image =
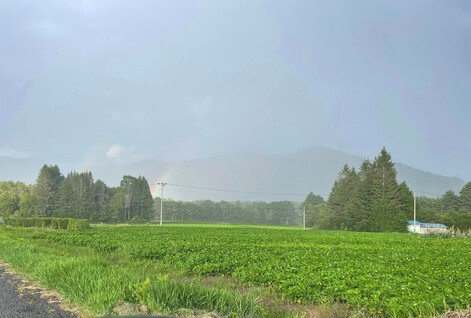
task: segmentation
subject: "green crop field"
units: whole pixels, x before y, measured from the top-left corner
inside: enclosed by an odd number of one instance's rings
[[[247,289],[254,288],[292,306],[314,306],[320,304],[342,304],[376,316],[417,316],[428,317],[452,310],[468,309],[471,302],[471,240],[465,238],[445,239],[421,237],[409,234],[391,233],[363,233],[270,228],[241,226],[168,225],[163,227],[153,226],[102,226],[80,231],[3,229],[3,240],[14,238],[32,245],[83,248],[135,265],[152,263],[168,266],[189,277],[231,277]],[[162,304],[152,307],[152,300],[147,296],[133,298],[153,308],[165,308]],[[252,316],[257,311],[242,313],[230,308],[233,316]],[[8,262],[11,256],[3,255],[0,248],[0,258]],[[267,310],[260,310],[256,315],[268,315]],[[146,288],[143,282],[140,291]],[[189,308],[185,303],[180,305]],[[254,301],[260,303],[260,298]]]

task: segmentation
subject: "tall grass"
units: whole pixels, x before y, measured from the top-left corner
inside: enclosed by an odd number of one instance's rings
[[[182,308],[211,312],[215,311],[225,316],[250,317],[258,317],[262,315],[258,297],[253,294],[246,294],[235,291],[228,291],[221,288],[208,287],[195,280],[175,281],[160,273],[152,272],[143,273],[135,264],[122,262],[118,265],[105,257],[89,249],[82,248],[78,254],[77,249],[65,250],[63,246],[42,246],[22,238],[8,237],[4,229],[0,229],[0,260],[6,262],[29,279],[39,282],[43,286],[57,291],[70,302],[88,310],[97,315],[110,313],[114,306],[122,301],[148,306],[153,313],[171,314]],[[15,232],[10,230],[10,236]]]

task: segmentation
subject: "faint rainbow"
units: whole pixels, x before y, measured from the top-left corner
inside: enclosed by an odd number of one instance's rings
[[[175,172],[175,165],[171,165],[167,168],[163,170],[163,172],[159,174],[159,176],[151,180],[148,180],[151,193],[153,198],[158,197],[160,197],[161,186],[157,183],[164,182],[168,183],[171,179]],[[164,195],[165,197],[165,192]]]

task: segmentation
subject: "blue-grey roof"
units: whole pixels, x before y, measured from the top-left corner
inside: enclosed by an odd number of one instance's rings
[[[416,220],[416,225],[418,225],[422,228],[447,228],[447,226],[443,224],[435,223],[424,223],[417,221]],[[408,225],[414,225],[414,221],[413,220],[409,220],[408,223]]]

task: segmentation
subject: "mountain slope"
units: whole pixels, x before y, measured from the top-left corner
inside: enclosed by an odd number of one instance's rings
[[[169,183],[165,190],[165,196],[177,199],[192,200],[204,199],[221,200],[291,200],[302,201],[309,191],[327,197],[338,174],[345,164],[358,168],[365,158],[322,147],[315,147],[291,154],[279,155],[263,155],[251,153],[238,154],[172,163],[168,163],[156,160],[150,160],[107,169],[107,173],[101,168],[94,171],[95,176],[116,185],[124,174],[143,175],[151,182],[163,181]],[[405,181],[413,191],[417,191],[419,195],[437,196],[449,190],[459,192],[464,185],[464,181],[458,178],[441,176],[409,167],[402,164],[396,164],[399,182]],[[217,189],[222,191],[202,189],[195,189],[199,187]],[[234,192],[222,190],[234,190]]]
[[[97,167],[92,169],[95,180],[100,179],[110,186],[118,186],[123,175],[145,176],[151,184],[161,181],[167,182],[164,195],[173,199],[192,200],[208,199],[215,200],[247,200],[256,201],[289,200],[302,201],[307,193],[311,192],[327,197],[338,174],[345,164],[358,168],[365,158],[322,147],[315,147],[294,153],[281,155],[265,155],[250,153],[244,153],[178,162],[168,162],[152,159],[119,166],[111,165]],[[398,182],[406,181],[410,188],[419,195],[438,196],[451,189],[457,194],[465,184],[463,180],[453,177],[447,177],[423,171],[399,163],[396,164]],[[17,159],[0,157],[0,180],[12,180],[33,183],[42,165],[37,159]],[[154,195],[159,185],[150,184]],[[69,171],[61,171],[65,174]]]

